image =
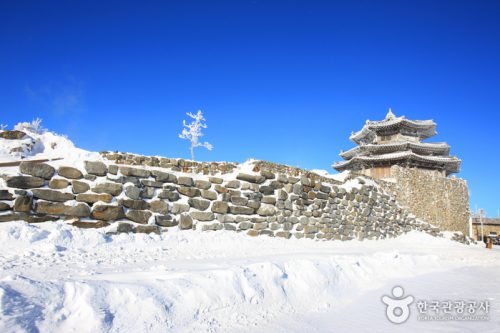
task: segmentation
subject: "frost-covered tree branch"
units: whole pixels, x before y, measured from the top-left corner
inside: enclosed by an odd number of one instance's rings
[[[200,142],[199,138],[203,136],[202,129],[208,128],[204,122],[207,120],[203,117],[202,111],[198,110],[196,114],[189,113],[191,112],[186,113],[190,118],[195,119],[189,124],[183,119],[183,125],[184,127],[182,131],[179,135],[179,138],[189,140],[191,143],[190,151],[192,160],[196,159],[194,158],[194,148],[199,147],[204,147],[209,150],[212,150],[213,148],[212,144],[205,142]]]
[[[17,124],[14,128],[15,130],[32,132],[35,133],[41,134],[47,131],[46,129],[42,127],[41,122],[42,124],[42,119],[38,118],[32,120],[32,122],[22,122]]]

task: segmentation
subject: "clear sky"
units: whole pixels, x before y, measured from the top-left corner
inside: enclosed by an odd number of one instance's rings
[[[243,161],[248,158],[265,159],[307,168],[328,169],[337,160],[339,151],[354,146],[348,139],[350,132],[360,130],[366,119],[381,120],[390,106],[396,114],[416,119],[435,119],[439,135],[431,140],[446,141],[452,146],[452,152],[463,160],[462,172],[458,176],[469,180],[472,207],[484,207],[490,215],[496,215],[499,208],[500,121],[500,1],[188,1],[18,1],[0,2],[0,122],[10,125],[39,116],[50,130],[66,134],[80,147],[91,150],[115,150],[171,157],[189,157],[188,143],[177,137],[186,112],[204,111],[208,125],[205,139],[214,145],[214,151],[196,150],[197,159]]]

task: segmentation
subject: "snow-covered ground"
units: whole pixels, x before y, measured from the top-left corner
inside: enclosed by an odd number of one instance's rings
[[[105,232],[114,229],[92,230],[77,229],[62,222],[31,225],[21,222],[0,223],[0,332],[272,332],[400,332],[414,331],[435,332],[500,332],[500,252],[498,248],[487,250],[480,245],[467,246],[442,238],[434,238],[426,234],[412,233],[396,239],[359,242],[318,241],[261,237],[253,238],[241,233],[220,231],[210,232],[169,230],[161,235],[125,234],[109,236]],[[428,322],[419,321],[415,302],[411,307],[410,320],[398,326],[388,321],[381,298],[389,294],[397,284],[417,300],[488,301],[491,305],[488,321],[478,322],[454,321]],[[19,160],[21,154],[10,151],[21,146],[24,159],[57,159],[51,165],[71,165],[81,168],[85,159],[103,159],[99,154],[79,149],[67,138],[48,131],[30,131],[27,122],[22,128],[30,137],[18,142],[0,139],[0,162]],[[235,172],[251,172],[254,161],[250,160],[236,167]],[[330,175],[325,171],[315,170],[318,174],[343,181],[347,174]],[[17,173],[17,167],[3,167],[2,174]],[[357,180],[349,180],[343,186],[347,189],[358,186]]]
[[[481,245],[469,246],[415,232],[396,239],[373,241],[328,242],[262,237],[255,238],[232,232],[169,231],[161,235],[124,234],[107,236],[104,230],[81,230],[60,222],[29,225],[23,222],[0,223],[0,332],[302,332],[405,332],[409,331],[430,332],[500,332],[500,250],[485,250]],[[400,325],[391,324],[386,318],[381,296],[388,295],[397,284],[417,300],[473,300],[490,302],[490,320],[483,322],[462,322],[458,321],[428,322],[418,321],[414,303],[409,321]]]

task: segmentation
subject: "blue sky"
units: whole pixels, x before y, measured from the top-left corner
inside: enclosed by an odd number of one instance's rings
[[[458,176],[468,180],[471,192],[471,207],[484,207],[491,216],[500,208],[498,166],[500,162],[498,126],[500,114],[500,1],[466,1],[100,1],[3,1],[0,5],[0,122],[11,125],[40,116],[48,129],[68,135],[79,147],[91,150],[116,150],[171,157],[189,157],[188,143],[177,138],[186,112],[204,111],[208,126],[205,139],[215,146],[214,151],[196,150],[197,159],[241,161],[251,157],[309,168],[330,169],[332,162],[339,160],[338,151],[354,146],[348,139],[350,133],[361,128],[366,119],[382,119],[390,106],[396,114],[418,119],[435,119],[439,135],[431,140],[446,141],[452,146],[452,152],[463,160],[462,172]]]

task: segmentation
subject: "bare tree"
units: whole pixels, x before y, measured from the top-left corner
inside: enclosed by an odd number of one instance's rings
[[[41,126],[42,120],[43,119],[37,118],[35,119],[34,119],[30,122],[22,122],[15,125],[14,129],[16,130],[34,132],[32,133],[42,134],[46,132],[47,130]]]
[[[179,135],[179,138],[189,140],[191,143],[190,151],[191,153],[191,159],[195,160],[194,152],[194,148],[199,147],[204,147],[210,151],[214,148],[210,143],[206,142],[199,142],[199,138],[203,136],[202,129],[208,128],[204,122],[207,120],[203,117],[202,111],[198,110],[196,114],[189,113],[191,112],[186,113],[190,118],[194,119],[191,123],[187,124],[185,120],[183,120],[183,125],[184,127],[182,131]]]

